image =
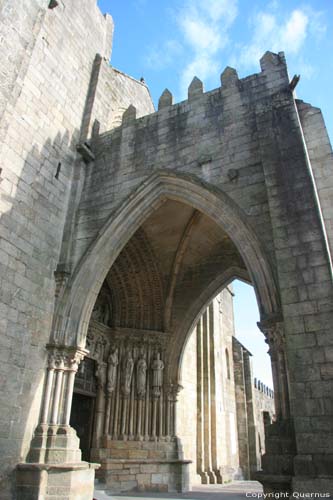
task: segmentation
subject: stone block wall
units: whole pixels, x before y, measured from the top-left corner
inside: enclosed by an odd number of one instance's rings
[[[98,55],[95,60],[94,66],[90,83],[89,91],[82,128],[82,140],[90,137],[94,132],[94,127],[98,127],[95,133],[102,133],[121,125],[123,115],[130,105],[135,105],[137,110],[137,118],[154,112],[154,107],[147,86],[143,83],[125,74],[117,69],[112,67],[107,60]],[[96,125],[95,119],[99,123]]]
[[[260,459],[265,452],[265,428],[272,423],[275,419],[274,392],[260,381],[254,378],[254,402],[256,413],[256,426],[257,436],[258,444],[257,442],[258,455]]]
[[[333,255],[333,211],[332,207],[333,191],[333,171],[332,160],[333,156],[332,149],[323,117],[320,109],[313,106],[300,100],[295,100],[307,147],[307,150],[311,164],[311,168],[315,181],[322,212],[331,253]]]
[[[93,61],[97,52],[109,58],[111,39],[106,39],[113,19],[103,17],[94,0],[83,0],[78,10],[75,2],[63,1],[54,10],[48,9],[48,1],[29,0],[28,2],[1,2],[1,35],[6,41],[1,46],[2,65],[0,103],[0,149],[2,159],[0,177],[0,261],[0,270],[1,378],[0,401],[1,413],[0,464],[1,498],[9,498],[9,476],[17,463],[25,459],[33,432],[38,420],[45,362],[45,346],[49,339],[53,312],[55,288],[54,274],[59,258],[64,225],[73,176],[80,177],[84,163],[76,162],[76,145],[78,141]]]
[[[182,359],[182,376],[181,383],[184,387],[179,396],[179,406],[177,416],[177,430],[183,446],[184,457],[191,460],[190,471],[190,479],[193,484],[202,482],[215,483],[227,482],[239,476],[239,460],[238,439],[232,342],[234,331],[232,295],[232,286],[225,289],[215,298],[199,321],[198,325],[189,337]],[[204,348],[205,339],[201,340],[201,329],[209,331],[209,352]],[[201,352],[200,341],[203,348]]]
[[[193,331],[189,337],[183,354],[182,365],[182,374],[181,383],[184,389],[180,391],[179,398],[177,416],[177,430],[182,442],[185,457],[191,459],[192,463],[190,464],[189,469],[191,484],[196,484],[201,483],[201,479],[197,472],[197,411],[198,413],[197,404],[197,341],[195,331]]]
[[[78,214],[74,261],[77,262],[94,239],[112,211],[116,209],[143,180],[153,173],[162,169],[189,174],[223,189],[246,213],[251,224],[258,229],[273,259],[272,237],[266,191],[256,128],[255,102],[251,102],[253,93],[257,95],[259,100],[271,91],[266,89],[264,76],[254,75],[241,81],[241,85],[223,86],[218,89],[199,95],[193,101],[187,101],[164,108],[155,113],[140,118],[99,136],[92,144],[93,151],[100,152],[93,164],[89,165],[86,177],[86,186],[81,201]],[[237,178],[233,178],[229,172],[230,168],[237,170]],[[282,79],[276,81],[276,87],[283,86],[286,82]],[[101,203],[101,189],[105,195]],[[206,162],[201,160],[205,157],[209,158]]]
[[[230,285],[221,292],[217,299],[218,304],[215,310],[217,336],[215,350],[216,382],[217,432],[217,454],[219,462],[222,466],[221,471],[223,480],[226,481],[236,478],[239,471],[239,455],[238,442],[237,419],[235,392],[233,349],[233,338],[235,334],[233,307],[233,298],[232,285]]]
[[[189,486],[188,479],[188,462],[177,458],[178,454],[176,442],[151,442],[121,441],[107,440],[105,449],[97,449],[92,451],[92,459],[96,458],[101,464],[101,468],[95,473],[98,480],[98,488],[104,490],[109,494],[133,490],[138,491],[153,491],[158,492],[187,491]]]
[[[10,498],[8,477],[17,463],[25,459],[33,429],[38,419],[45,362],[45,346],[49,339],[54,309],[55,271],[69,273],[74,270],[91,243],[103,234],[103,226],[121,206],[126,206],[134,191],[160,170],[186,177],[192,184],[205,186],[207,206],[199,206],[197,197],[192,192],[186,202],[213,218],[216,214],[207,201],[225,198],[253,237],[253,241],[242,239],[240,251],[256,288],[261,274],[248,257],[248,251],[256,246],[272,268],[278,300],[257,289],[263,330],[267,333],[271,327],[262,302],[270,303],[272,313],[278,313],[286,355],[284,361],[290,385],[290,405],[296,431],[297,453],[295,473],[311,486],[318,469],[332,470],[333,457],[332,440],[332,298],[331,269],[312,178],[318,182],[318,194],[329,237],[331,229],[331,185],[328,180],[332,158],[321,118],[312,108],[294,102],[283,54],[266,53],[261,61],[261,73],[239,80],[234,70],[226,69],[222,75],[220,88],[204,94],[201,82],[195,79],[189,89],[189,100],[174,106],[161,104],[159,111],[137,119],[133,106],[125,112],[121,126],[94,137],[90,144],[92,162],[87,166],[76,153],[76,145],[83,138],[88,138],[95,119],[100,117],[102,131],[118,123],[120,111],[129,103],[129,94],[134,92],[139,115],[152,109],[146,87],[103,65],[100,80],[94,80],[93,66],[97,53],[108,60],[111,49],[112,20],[101,15],[94,0],[83,0],[80,5],[64,0],[55,9],[48,9],[48,1],[17,2],[3,1],[1,7],[1,35],[6,41],[0,50],[6,65],[0,70],[5,83],[0,93],[1,189],[0,294],[1,348],[1,448],[0,471],[4,498]],[[180,300],[170,321],[175,332],[181,327],[188,296],[179,289]],[[72,289],[67,297],[95,294],[99,285],[87,279],[78,292]],[[289,410],[289,398],[285,376],[285,416]],[[79,325],[78,318],[65,317],[65,325]],[[105,110],[108,95],[120,100]],[[81,313],[69,303],[70,316]],[[116,88],[118,84],[126,88],[124,95]],[[8,38],[9,25],[16,35]],[[231,221],[219,221],[231,229]],[[309,164],[309,157],[313,163],[313,177]]]
[[[125,206],[130,195],[160,169],[206,185],[208,191],[214,189],[235,203],[235,211],[240,211],[246,219],[246,223],[257,237],[274,272],[279,298],[272,306],[281,323],[276,330],[284,330],[286,356],[283,363],[289,377],[283,377],[284,416],[289,416],[289,406],[295,423],[298,456],[296,474],[303,475],[311,470],[312,477],[316,476],[316,456],[323,457],[327,467],[332,463],[332,442],[322,430],[324,424],[332,431],[330,426],[332,410],[330,396],[332,384],[331,350],[332,298],[331,269],[304,142],[304,137],[289,80],[283,54],[266,53],[261,60],[261,72],[244,79],[228,78],[230,71],[222,73],[222,87],[207,93],[202,93],[202,85],[196,81],[189,90],[189,100],[173,106],[162,107],[158,112],[135,120],[133,109],[125,118],[122,126],[99,136],[93,146],[99,155],[87,174],[87,186],[79,208],[78,224],[91,216],[90,223],[84,234],[78,232],[75,259],[76,263],[98,235],[104,225],[120,206]],[[173,313],[172,322],[175,331],[180,327],[187,305],[183,301]],[[261,291],[257,288],[263,330],[266,334],[271,326],[263,307]],[[251,266],[247,251],[250,242],[245,242],[240,251],[249,270]],[[289,401],[288,382],[290,386],[290,406]],[[109,175],[111,165],[114,176]]]
[[[42,23],[48,2],[48,0],[34,0],[29,2],[19,1],[14,4],[10,0],[6,0],[2,2],[0,9],[0,17],[2,40],[0,51],[1,59],[3,62],[0,74],[1,83],[0,94],[0,122],[7,106],[11,105],[17,98],[20,92],[20,85],[16,85],[19,77],[23,79],[26,72],[30,57],[33,50],[38,33],[41,28]]]

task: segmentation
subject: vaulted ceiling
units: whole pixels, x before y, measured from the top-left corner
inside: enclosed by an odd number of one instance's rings
[[[151,330],[172,330],[187,312],[195,300],[202,295],[214,280],[225,275],[229,269],[242,270],[242,277],[246,276],[246,269],[240,254],[229,236],[214,222],[206,216],[189,206],[173,200],[166,200],[145,222],[128,242],[119,255],[108,274],[103,289],[103,293],[109,293],[111,308],[111,326]]]

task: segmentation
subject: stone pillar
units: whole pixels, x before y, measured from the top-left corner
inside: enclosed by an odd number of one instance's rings
[[[48,345],[47,348],[49,352],[46,380],[42,405],[42,410],[40,424],[63,425],[69,425],[71,407],[73,392],[75,375],[78,369],[79,362],[86,356],[87,351],[80,348],[61,346]]]
[[[200,476],[204,485],[208,483],[207,477],[204,471],[204,424],[204,413],[203,390],[203,359],[202,352],[203,348],[202,343],[202,317],[200,317],[199,321],[196,328],[197,342],[197,458],[197,472]]]
[[[282,492],[291,493],[292,489],[291,483],[294,472],[294,458],[296,454],[296,442],[293,422],[291,418],[290,411],[288,377],[285,350],[285,341],[283,322],[270,319],[257,324],[266,337],[266,341],[269,346],[269,352],[272,362],[272,366],[276,412],[276,421],[265,428],[265,453],[262,458],[262,470],[256,474],[256,479],[263,484],[265,492],[281,491]]]
[[[161,391],[163,384],[163,380],[164,362],[160,359],[161,357],[159,352],[157,352],[151,364],[152,378],[152,432],[151,430],[152,439],[156,439],[157,433],[157,429],[161,428],[157,421],[158,416],[157,415],[158,403],[161,396]],[[176,419],[175,408],[174,409],[174,419]],[[160,413],[158,418],[162,419],[162,414]]]
[[[177,437],[177,409],[178,395],[180,391],[183,387],[179,384],[169,384],[167,391],[168,395],[168,401],[170,410],[169,413],[170,416],[169,419],[170,437],[174,438]]]
[[[92,498],[94,483],[94,470],[99,465],[86,463],[81,461],[81,452],[79,446],[79,440],[74,429],[69,424],[75,376],[80,362],[88,351],[71,346],[47,345],[48,358],[43,398],[41,407],[40,422],[35,431],[27,458],[25,463],[18,464],[16,477],[18,497],[36,500],[44,496],[49,488],[57,487],[61,489],[63,498],[82,498],[82,500],[88,500]],[[59,477],[61,477],[61,485],[59,485]],[[84,484],[84,494],[81,489]]]
[[[79,441],[74,430],[69,425],[75,375],[79,364],[87,352],[86,350],[69,346],[62,346],[48,345],[48,365],[46,369],[46,377],[40,419],[40,423],[35,432],[30,451],[28,455],[28,462],[45,463],[66,463],[69,457],[72,462],[81,461],[81,453],[79,447]]]
[[[276,419],[289,419],[290,417],[289,390],[288,377],[285,352],[285,338],[283,324],[280,320],[275,322],[262,322],[257,324],[264,334],[269,348],[268,352],[271,358],[274,389],[276,414]]]
[[[257,426],[255,408],[255,401],[253,391],[253,379],[251,365],[250,355],[248,351],[244,349],[243,354],[243,364],[244,382],[244,386],[246,401],[247,425],[248,447],[249,469],[250,475],[250,479],[252,479],[257,470],[260,469],[258,444],[257,439]]]
[[[247,400],[244,369],[244,354],[245,350],[241,344],[233,337],[233,361],[234,369],[235,391],[237,418],[238,450],[239,448],[239,464],[245,480],[250,480],[250,468],[249,445]]]
[[[96,448],[99,444],[99,441],[103,434],[103,424],[105,417],[105,395],[106,373],[107,367],[106,363],[102,362],[98,362],[96,373],[97,383],[97,391],[96,406],[95,417],[94,440],[94,445]]]
[[[212,469],[212,438],[211,440],[212,428],[211,426],[212,422],[211,380],[211,367],[210,344],[211,342],[209,328],[209,312],[207,309],[203,316],[203,326],[202,330],[203,340],[202,344],[203,346],[203,395],[204,435],[204,472],[207,474],[210,484],[214,484],[216,481],[215,475]]]

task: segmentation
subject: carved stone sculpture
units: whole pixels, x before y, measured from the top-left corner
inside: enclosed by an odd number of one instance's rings
[[[160,358],[160,353],[156,353],[156,354],[151,366],[153,374],[152,381],[153,396],[157,397],[160,395],[161,387],[163,383],[163,376],[164,364],[162,360]]]
[[[130,390],[132,375],[133,374],[134,362],[130,348],[127,348],[125,356],[123,360],[122,373],[122,391],[124,396],[128,396],[130,394]]]
[[[99,297],[97,300],[91,315],[92,319],[99,322],[104,324],[107,325],[109,324],[110,314],[110,307],[107,301],[108,300],[103,297]]]
[[[140,357],[137,362],[136,369],[137,394],[137,395],[139,399],[143,399],[145,395],[146,391],[146,378],[147,364],[143,353],[141,353]]]
[[[107,384],[107,391],[110,393],[114,391],[116,385],[117,369],[118,361],[119,363],[118,356],[118,350],[114,347],[113,347],[110,352],[108,359],[108,370],[107,379],[108,377]]]
[[[95,345],[94,354],[95,359],[100,360],[98,361],[103,361],[104,355],[105,344],[105,340],[100,336],[96,341]]]
[[[97,383],[98,387],[103,388],[104,388],[106,381],[106,367],[105,363],[101,362],[98,362],[97,365],[95,375],[97,379]]]

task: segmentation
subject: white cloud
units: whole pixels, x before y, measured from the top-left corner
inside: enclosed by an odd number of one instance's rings
[[[308,16],[300,10],[294,10],[291,15],[290,19],[282,29],[280,29],[280,34],[281,40],[277,40],[278,43],[284,43],[290,53],[298,53],[304,42],[307,35],[307,31],[309,22]]]
[[[217,29],[217,27],[202,20],[189,17],[186,17],[179,22],[182,29],[185,40],[192,48],[195,52],[204,51],[210,53],[214,53],[223,45],[221,36]]]
[[[205,54],[198,54],[186,65],[182,71],[181,76],[181,82],[180,80],[182,96],[186,98],[187,89],[192,80],[194,76],[198,76],[203,81],[218,74],[220,68],[218,62]]]
[[[194,76],[196,76],[203,80],[207,79],[218,74],[219,67],[218,54],[226,47],[229,42],[228,31],[237,15],[237,0],[207,0],[203,2],[200,0],[192,0],[186,2],[183,6],[177,13],[177,20],[184,44],[189,52],[189,58],[182,71],[181,76],[181,92],[183,97],[185,97],[187,88]]]
[[[249,68],[258,67],[259,59],[268,49],[274,52],[285,51],[288,56],[300,56],[306,42],[311,37],[320,37],[325,31],[325,26],[320,12],[314,12],[310,9],[305,7],[295,9],[289,13],[287,17],[283,18],[281,14],[277,10],[275,5],[274,11],[262,11],[256,14],[251,23],[253,29],[251,41],[247,44],[242,46],[237,54],[234,55],[234,59],[239,61],[238,65],[245,68]],[[303,62],[302,66],[306,69],[304,77],[313,73],[313,69],[310,65]]]
[[[145,58],[145,62],[148,67],[160,70],[165,68],[169,66],[173,62],[175,58],[179,56],[183,50],[182,45],[176,40],[168,40],[160,46],[156,46],[151,48],[149,52]]]

